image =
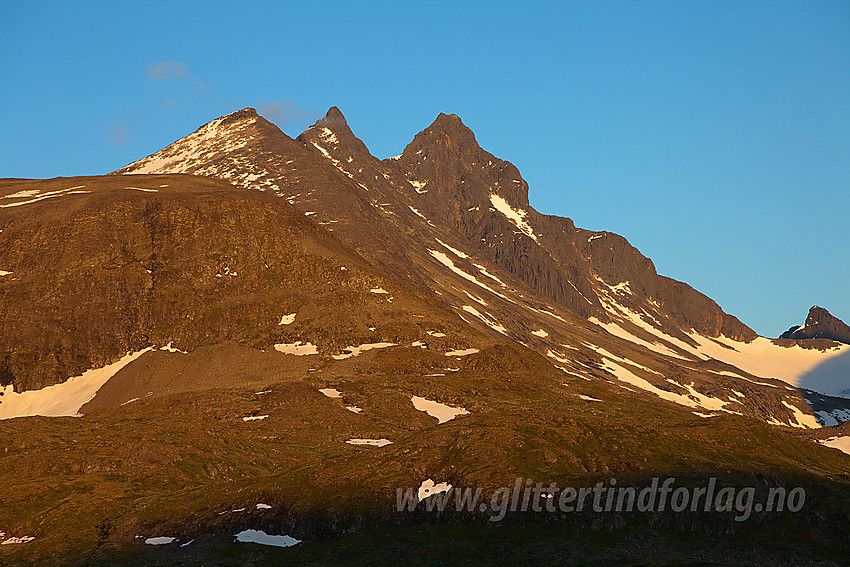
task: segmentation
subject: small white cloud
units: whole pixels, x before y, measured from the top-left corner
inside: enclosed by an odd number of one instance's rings
[[[112,129],[107,136],[108,141],[118,146],[124,146],[130,138],[130,136],[120,119],[116,118]]]
[[[320,113],[302,107],[293,100],[278,100],[274,101],[257,101],[256,106],[259,114],[280,127],[287,127],[294,123],[299,123],[303,121],[316,120],[322,117]]]
[[[158,81],[162,81],[170,79],[177,79],[183,77],[187,71],[186,65],[180,62],[171,60],[172,61],[158,62],[152,66],[147,67],[147,76]]]

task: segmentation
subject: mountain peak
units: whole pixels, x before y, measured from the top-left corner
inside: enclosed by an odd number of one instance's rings
[[[336,127],[344,126],[348,127],[347,122],[344,116],[338,107],[331,106],[324,117],[317,122],[318,125],[332,129]]]
[[[431,135],[437,135],[441,134],[447,139],[458,142],[467,143],[474,147],[479,147],[474,134],[471,129],[464,124],[460,117],[454,114],[450,114],[440,113],[434,121],[424,132]]]
[[[252,107],[247,107],[229,114],[224,117],[234,116],[245,117],[255,117],[259,116],[259,115],[256,109]]]
[[[451,113],[447,114],[441,112],[435,120],[432,125],[442,122],[463,125],[462,121],[458,115]]]
[[[325,115],[296,138],[303,143],[321,148],[323,153],[327,152],[336,159],[347,159],[350,157],[371,155],[367,147],[351,130],[344,116],[338,107],[332,105]]]
[[[850,327],[838,318],[833,315],[826,309],[815,305],[810,309],[804,325],[792,327],[780,336],[780,338],[801,339],[827,339],[850,344]]]
[[[223,116],[218,119],[222,124],[234,122],[246,119],[254,119],[260,117],[256,109],[252,107],[247,107]]]
[[[528,187],[515,167],[508,162],[498,159],[480,146],[473,131],[455,114],[440,113],[432,124],[417,134],[394,163],[407,178],[429,185],[428,200],[437,200],[432,204],[441,210],[453,203],[462,203],[469,206],[489,206],[490,193],[498,193],[514,207],[528,207]]]
[[[475,135],[462,121],[458,115],[440,113],[432,124],[417,134],[414,139],[405,149],[405,154],[423,151],[428,147],[440,154],[440,159],[456,160],[462,156],[470,161],[474,161],[476,157],[482,160],[484,152],[477,142]]]

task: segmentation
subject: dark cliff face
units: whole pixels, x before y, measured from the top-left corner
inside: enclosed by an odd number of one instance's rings
[[[658,275],[652,262],[620,236],[610,233],[596,233],[576,228],[570,219],[540,214],[529,206],[528,186],[515,166],[494,156],[479,147],[474,135],[457,116],[441,114],[430,127],[417,134],[398,159],[384,161],[400,177],[415,183],[416,193],[411,196],[428,218],[440,220],[465,237],[470,244],[496,264],[519,278],[548,300],[564,306],[583,317],[607,317],[600,295],[600,279],[604,288],[627,282],[632,293],[623,300],[637,312],[650,312],[675,334],[692,329],[709,336],[723,335],[739,340],[752,340],[758,335],[734,317],[723,312],[715,302],[683,283]],[[497,204],[509,206],[527,225],[526,235],[502,215]]]
[[[547,303],[561,306],[581,318],[609,319],[605,300],[613,286],[631,290],[617,299],[636,313],[647,312],[665,331],[687,341],[685,333],[694,330],[708,336],[724,335],[739,340],[752,340],[757,334],[688,285],[658,275],[652,263],[622,237],[607,232],[597,233],[576,228],[570,219],[540,214],[529,206],[528,187],[516,167],[480,148],[473,132],[454,114],[440,114],[432,124],[416,136],[399,157],[378,161],[354,134],[339,109],[332,107],[324,117],[293,140],[248,108],[216,120],[154,155],[124,168],[118,172],[189,172],[221,178],[245,188],[271,191],[288,200],[374,264],[420,290],[443,293],[429,265],[428,251],[437,239],[453,242],[501,273],[508,274]]]
[[[810,310],[805,322],[804,326],[794,326],[780,336],[780,338],[787,339],[826,339],[844,343],[850,344],[850,326],[831,314],[825,309],[814,305]]]
[[[445,206],[444,210],[450,210],[453,203],[459,200],[471,204],[489,204],[489,193],[497,192],[516,207],[528,208],[528,186],[515,166],[494,156],[480,147],[473,132],[465,126],[458,116],[451,114],[440,114],[428,128],[417,134],[398,159],[394,161],[409,178],[425,183],[422,199],[434,208]]]

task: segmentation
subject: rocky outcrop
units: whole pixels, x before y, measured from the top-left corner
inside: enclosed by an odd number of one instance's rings
[[[850,326],[831,314],[825,309],[818,306],[813,306],[809,312],[804,325],[800,326],[793,326],[779,337],[783,339],[825,339],[850,344]]]

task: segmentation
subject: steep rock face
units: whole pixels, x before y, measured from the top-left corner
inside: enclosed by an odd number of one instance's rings
[[[813,306],[809,312],[804,325],[792,327],[781,335],[780,338],[785,339],[825,339],[850,344],[850,326],[831,314],[825,309],[818,306]]]
[[[277,343],[311,342],[322,353],[335,353],[351,344],[412,341],[425,333],[414,331],[415,324],[430,325],[428,329],[458,326],[470,330],[442,307],[399,289],[393,278],[379,272],[284,200],[270,194],[244,190],[208,178],[182,175],[148,176],[0,181],[0,266],[5,274],[0,279],[0,385],[14,384],[16,392],[48,386],[151,345],[187,349],[229,341],[267,350]],[[281,316],[298,313],[293,324],[280,325]],[[387,290],[386,294],[374,294],[373,289]]]
[[[418,134],[399,157],[378,161],[350,129],[342,113],[335,107],[294,141],[251,109],[244,109],[211,122],[159,152],[115,173],[178,172],[211,175],[244,187],[272,192],[284,197],[379,267],[403,278],[419,289],[429,289],[426,248],[431,235],[451,240],[458,238],[495,268],[510,274],[547,302],[559,305],[582,318],[609,319],[606,297],[612,287],[628,288],[629,309],[647,312],[667,331],[687,341],[682,332],[693,329],[706,336],[724,336],[749,342],[757,334],[687,285],[656,274],[653,264],[619,235],[578,230],[569,219],[542,215],[529,206],[528,187],[516,167],[481,149],[474,135],[457,116],[442,114],[427,128]]]
[[[733,316],[726,314],[712,301],[685,284],[657,275],[653,264],[622,237],[611,233],[595,233],[576,228],[570,219],[542,215],[529,206],[528,186],[514,166],[481,149],[472,133],[457,116],[441,114],[432,125],[418,134],[398,159],[385,162],[414,185],[417,193],[415,198],[429,218],[442,220],[458,231],[499,266],[514,274],[543,296],[583,316],[608,317],[603,305],[605,289],[600,293],[599,279],[607,287],[625,284],[631,289],[630,309],[647,311],[673,331],[694,329],[702,334],[713,337],[723,335],[740,340],[753,340],[757,335]]]

